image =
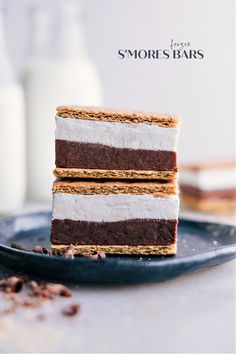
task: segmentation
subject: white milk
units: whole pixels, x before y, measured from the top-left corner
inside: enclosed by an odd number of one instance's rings
[[[54,135],[55,127],[55,114],[57,105],[70,104],[75,104],[99,106],[101,103],[101,96],[99,82],[94,67],[88,60],[79,62],[53,61],[44,62],[33,65],[26,70],[24,82],[25,90],[27,119],[28,165],[28,193],[30,198],[36,200],[46,200],[51,198],[51,194],[52,182],[54,178],[52,172],[55,165],[55,139]]]
[[[21,87],[15,84],[3,87],[0,87],[0,140],[1,144],[0,153],[0,167],[1,171],[0,178],[0,214],[6,213],[18,208],[21,206],[24,200],[25,192],[25,159],[24,152],[25,154],[24,143],[24,116],[23,93]]]
[[[24,137],[24,103],[23,92],[20,86],[15,81],[14,75],[7,51],[5,41],[5,36],[3,26],[3,22],[1,8],[0,11],[0,214],[8,213],[20,207],[24,201],[25,193],[25,160]]]
[[[82,26],[80,22],[80,2],[69,0],[65,2],[59,2],[52,7],[48,2],[46,7],[39,4],[33,16],[31,50],[31,58],[24,74],[24,82],[26,102],[27,126],[27,152],[28,174],[28,198],[35,200],[47,200],[51,199],[52,182],[54,178],[52,173],[55,165],[55,139],[54,135],[56,107],[60,105],[76,104],[81,105],[98,106],[102,104],[101,86],[96,69],[86,50]]]

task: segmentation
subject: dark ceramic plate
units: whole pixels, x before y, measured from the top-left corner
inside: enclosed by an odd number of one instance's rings
[[[49,247],[49,242],[51,215],[50,212],[41,212],[8,217],[0,221],[0,264],[5,266],[18,272],[36,276],[46,280],[63,282],[78,283],[99,283],[103,284],[107,283],[120,284],[152,282],[158,282],[170,279],[178,276],[182,274],[187,273],[226,262],[236,257],[236,229],[234,226],[211,223],[186,220],[181,219],[179,224],[178,235],[178,251],[176,256],[169,256],[165,257],[161,256],[107,256],[105,259],[93,260],[83,257],[78,257],[74,260],[68,260],[61,257],[44,255],[29,253],[10,248],[9,245],[13,242],[18,242],[29,248],[39,244]]]

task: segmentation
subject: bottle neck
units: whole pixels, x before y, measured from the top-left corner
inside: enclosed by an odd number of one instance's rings
[[[68,11],[68,7],[54,9],[46,7],[42,8],[37,8],[34,12],[33,16],[31,49],[30,50],[31,54],[34,59],[42,59],[65,60],[79,60],[87,57],[87,53],[84,42],[84,35],[82,26],[78,14],[73,8]]]
[[[13,69],[11,64],[6,45],[4,28],[2,11],[0,11],[0,85],[1,87],[7,85],[11,84],[15,82]]]
[[[51,36],[50,31],[51,25],[51,21],[50,17],[48,17],[46,13],[36,13],[32,16],[36,18],[34,19],[33,17],[33,22],[31,26],[32,28],[32,32],[30,40],[31,40],[30,45],[30,52],[33,57],[42,58],[50,55],[50,53],[52,49],[50,45],[51,45]]]
[[[72,18],[64,18],[58,27],[54,34],[56,36],[58,33],[58,42],[56,48],[56,55],[62,58],[70,60],[81,60],[87,57],[87,52],[85,44],[83,27],[82,26],[78,19]]]

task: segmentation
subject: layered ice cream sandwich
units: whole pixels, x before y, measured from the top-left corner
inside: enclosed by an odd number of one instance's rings
[[[100,178],[123,179],[155,179],[170,180],[176,177],[177,170],[176,149],[178,133],[179,120],[176,116],[152,113],[143,113],[137,112],[119,111],[71,106],[62,106],[57,108],[56,123],[56,167],[54,174],[58,177],[67,178]]]
[[[229,209],[236,209],[236,161],[232,161],[228,162],[202,164],[186,165],[181,168],[180,180],[181,196],[184,205],[189,208],[205,211],[223,211]]]
[[[179,201],[175,182],[164,183],[156,182],[121,182],[111,181],[107,182],[68,180],[61,180],[54,182],[53,193],[53,215],[51,237],[52,250],[56,252],[65,250],[69,245],[73,244],[80,254],[94,251],[112,254],[146,254],[167,255],[176,254],[176,247]]]

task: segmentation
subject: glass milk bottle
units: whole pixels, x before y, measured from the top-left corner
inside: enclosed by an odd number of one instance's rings
[[[0,113],[0,140],[1,144],[0,153],[0,214],[3,214],[19,208],[24,201],[25,193],[25,160],[24,137],[24,100],[22,88],[15,80],[13,70],[8,55],[6,47],[4,30],[3,27],[3,20],[2,9],[0,9]]]
[[[95,66],[89,57],[85,47],[83,29],[80,22],[79,10],[80,2],[69,0],[65,2],[59,2],[52,7],[43,5],[34,8],[33,19],[31,49],[32,54],[24,75],[24,82],[26,101],[27,125],[27,139],[28,145],[27,149],[28,175],[28,195],[31,200],[50,200],[53,177],[53,171],[55,162],[54,151],[55,110],[58,105],[71,104],[98,106],[102,104],[101,84]]]

